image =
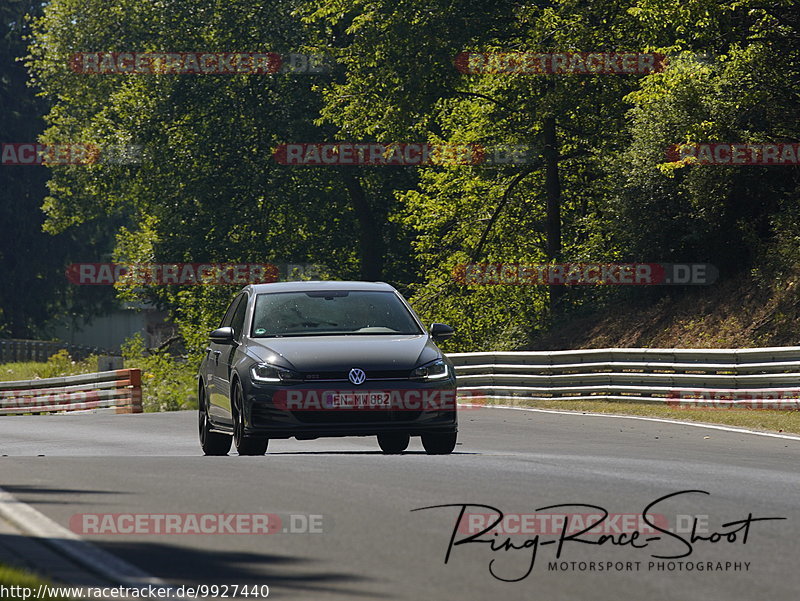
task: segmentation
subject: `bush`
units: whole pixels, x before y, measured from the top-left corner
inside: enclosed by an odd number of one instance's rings
[[[145,348],[142,336],[138,333],[126,341],[122,349],[126,368],[138,368],[142,370],[142,391],[144,412],[152,412],[197,409],[195,368],[182,357],[176,357],[165,351],[150,352]]]

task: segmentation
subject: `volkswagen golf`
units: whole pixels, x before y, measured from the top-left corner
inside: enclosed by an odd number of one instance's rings
[[[383,453],[400,453],[408,447],[411,436],[419,436],[428,454],[449,454],[454,450],[457,437],[456,380],[452,364],[434,343],[454,334],[451,327],[435,322],[428,330],[397,290],[385,283],[329,281],[311,281],[248,285],[233,299],[218,328],[209,334],[209,344],[199,370],[199,432],[201,447],[206,455],[226,455],[233,444],[240,455],[264,455],[270,438],[312,439],[335,436],[375,436]]]

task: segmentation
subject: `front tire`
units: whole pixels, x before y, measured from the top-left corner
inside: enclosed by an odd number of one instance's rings
[[[244,421],[242,407],[242,393],[240,385],[237,383],[234,388],[233,400],[232,404],[234,427],[233,443],[237,451],[240,456],[251,456],[264,455],[268,446],[269,439],[265,437],[246,435],[244,431]]]
[[[199,430],[200,445],[203,451],[206,456],[222,456],[227,455],[231,447],[231,436],[211,431],[211,424],[209,420],[205,400],[205,392],[201,383],[198,396]]]
[[[450,433],[441,433],[423,434],[421,437],[423,446],[427,454],[436,455],[451,454],[455,448],[457,440],[457,432]]]
[[[407,434],[391,432],[387,433],[378,434],[378,442],[380,447],[384,454],[399,454],[406,450],[410,441],[410,436]]]

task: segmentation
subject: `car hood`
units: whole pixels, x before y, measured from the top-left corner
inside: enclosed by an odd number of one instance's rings
[[[427,335],[349,335],[347,336],[319,336],[253,339],[248,340],[248,350],[261,361],[282,364],[300,371],[329,371],[348,370],[354,367],[365,369],[395,370],[410,369],[436,359],[442,355]]]

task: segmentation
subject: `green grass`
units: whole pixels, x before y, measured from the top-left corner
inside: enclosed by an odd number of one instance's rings
[[[51,378],[93,372],[97,371],[97,358],[93,355],[80,362],[72,360],[66,350],[62,350],[50,357],[47,362],[20,362],[0,364],[0,381],[27,380],[39,378]]]
[[[569,401],[547,400],[534,401],[522,400],[514,402],[503,401],[493,402],[489,400],[487,404],[509,405],[590,413],[602,413],[632,415],[725,425],[756,430],[800,434],[800,411],[793,410],[787,411],[748,409],[716,409],[704,408],[698,409],[670,407],[659,404],[598,401]]]
[[[16,569],[0,564],[0,586],[9,587],[17,586],[24,587],[29,590],[25,591],[16,590],[17,594],[11,594],[12,591],[7,590],[1,598],[8,599],[22,599],[27,596],[29,600],[33,599],[37,592],[40,584],[52,585],[52,583],[29,572]],[[46,595],[38,598],[48,600],[62,600],[66,601],[71,599],[67,597]]]
[[[168,411],[197,408],[197,394],[196,365],[182,362],[164,353],[158,353],[146,356],[141,352],[125,359],[125,368],[138,368],[142,370],[142,395],[144,412]],[[0,381],[27,380],[39,378],[49,378],[97,372],[97,358],[93,356],[79,362],[72,360],[66,351],[60,351],[44,362],[23,362],[0,364]]]

